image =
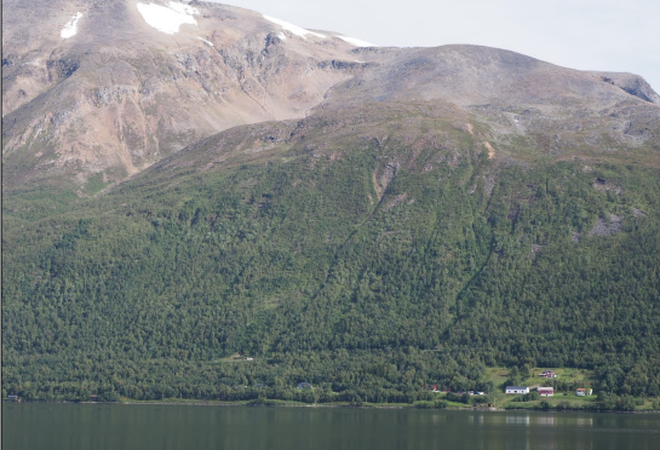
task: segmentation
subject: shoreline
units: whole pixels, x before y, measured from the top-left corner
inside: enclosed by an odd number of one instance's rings
[[[317,403],[313,404],[295,403],[262,403],[206,401],[140,401],[98,402],[88,401],[84,402],[66,401],[28,401],[16,402],[3,400],[3,404],[7,403],[38,404],[72,404],[91,405],[162,406],[230,407],[292,408],[325,408],[332,409],[336,408],[359,409],[383,409],[398,410],[407,409],[411,410],[442,411],[489,412],[522,412],[545,413],[603,413],[626,414],[660,414],[660,410],[636,410],[632,411],[612,410],[549,409],[519,408],[484,407],[480,408],[468,407],[457,407],[451,406],[443,408],[436,408],[422,407],[412,404],[372,405],[356,405],[332,403]]]

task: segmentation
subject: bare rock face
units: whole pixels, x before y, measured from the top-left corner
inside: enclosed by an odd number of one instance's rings
[[[102,173],[105,181],[119,181],[194,141],[235,125],[300,117],[320,102],[329,87],[352,76],[363,64],[353,64],[352,45],[330,34],[293,32],[259,14],[238,8],[198,2],[115,0],[74,1],[4,0],[3,6],[3,157],[6,162],[5,185],[9,187],[53,175],[76,177],[82,182],[89,174]],[[27,165],[38,170],[25,171]]]
[[[493,142],[488,141],[490,155],[496,154],[497,147],[514,147],[561,157],[569,157],[576,154],[609,154],[626,149],[648,147],[660,157],[660,98],[641,77],[630,74],[608,74],[580,71],[561,67],[513,52],[480,46],[448,45],[443,47],[411,49],[390,55],[391,59],[362,72],[351,79],[332,88],[323,107],[329,108],[373,102],[448,102],[473,116],[471,120],[489,126]],[[374,49],[357,49],[353,52],[361,56],[372,53]]]
[[[633,74],[625,73],[602,72],[597,74],[600,75],[602,81],[618,87],[629,94],[651,103],[660,104],[660,97],[642,77]]]
[[[92,175],[107,183],[121,181],[188,145],[237,125],[303,118],[311,131],[315,121],[335,123],[340,139],[363,120],[349,111],[370,111],[364,138],[381,147],[387,143],[416,141],[415,148],[442,147],[442,132],[433,130],[433,115],[442,113],[444,121],[474,137],[490,159],[520,158],[539,153],[557,158],[608,155],[639,148],[656,160],[660,155],[660,98],[641,77],[629,74],[586,72],[563,68],[513,52],[484,47],[462,45],[409,49],[358,47],[334,33],[305,30],[244,9],[211,3],[155,0],[3,0],[3,181],[7,191],[58,177],[83,185]],[[396,115],[412,113],[416,119],[397,118],[394,134],[379,118],[389,108],[369,105],[395,105]],[[413,135],[410,119],[425,123],[421,137]],[[456,164],[458,148],[448,158]],[[327,135],[314,144],[323,148]]]

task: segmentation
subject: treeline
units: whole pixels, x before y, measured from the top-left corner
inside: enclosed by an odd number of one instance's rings
[[[541,167],[499,166],[478,155],[427,170],[423,154],[414,164],[402,165],[382,193],[372,181],[383,162],[372,153],[355,150],[335,160],[303,155],[282,163],[254,164],[221,171],[145,174],[107,194],[71,208],[66,214],[33,221],[9,216],[3,231],[3,390],[34,400],[48,400],[125,397],[148,400],[171,397],[228,400],[278,399],[307,401],[402,402],[428,399],[423,385],[435,384],[455,391],[495,389],[484,380],[484,367],[499,365],[514,366],[583,367],[597,370],[597,389],[618,396],[657,396],[660,383],[660,239],[659,212],[660,181],[653,169],[600,165],[586,171],[580,163],[559,163]],[[252,361],[227,361],[236,352],[253,357]],[[296,389],[299,382],[311,382],[313,390]]]

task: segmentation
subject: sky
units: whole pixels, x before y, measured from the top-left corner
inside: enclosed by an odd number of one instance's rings
[[[507,49],[563,66],[577,69],[636,73],[644,77],[652,86],[656,92],[660,92],[660,0],[403,0],[329,0],[312,2],[301,0],[210,0],[216,2],[247,8],[310,29],[333,31],[383,46],[411,47],[418,46],[428,47],[449,44],[475,44]]]

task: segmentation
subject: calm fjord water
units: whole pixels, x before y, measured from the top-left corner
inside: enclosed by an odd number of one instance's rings
[[[121,449],[125,450],[208,449],[328,450],[333,449],[507,449],[577,449],[660,450],[660,414],[595,414],[516,412],[490,412],[322,408],[280,408],[147,405],[57,404],[3,404],[2,413],[2,450],[92,450]]]

